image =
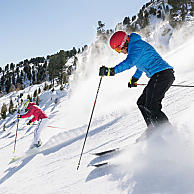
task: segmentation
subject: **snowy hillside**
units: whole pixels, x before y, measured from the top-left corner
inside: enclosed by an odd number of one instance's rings
[[[80,155],[93,104],[99,81],[98,70],[101,65],[113,66],[125,58],[125,56],[116,54],[106,45],[100,43],[91,45],[85,54],[79,56],[76,73],[69,89],[62,91],[56,88],[56,92],[46,91],[40,97],[40,106],[49,116],[48,122],[42,133],[43,146],[33,154],[25,155],[33,139],[33,132],[36,126],[26,126],[27,119],[20,119],[16,151],[16,155],[23,158],[11,164],[17,122],[13,123],[14,119],[7,120],[7,128],[6,132],[0,131],[0,194],[7,194],[92,194],[128,194],[149,194],[153,193],[168,194],[190,194],[194,192],[194,140],[193,122],[194,106],[194,88],[186,88],[172,87],[167,93],[163,105],[164,110],[174,126],[174,130],[166,128],[158,130],[151,138],[134,145],[135,140],[143,133],[146,127],[142,117],[136,106],[137,97],[141,94],[143,87],[128,89],[127,84],[135,69],[121,73],[113,77],[103,77],[89,134],[79,170],[76,169]],[[176,79],[175,84],[194,85],[193,55],[194,45],[194,36],[190,36],[184,44],[179,45],[179,39],[174,35],[177,46],[163,56],[170,64],[174,66]],[[92,153],[122,147],[123,151],[109,157],[110,165],[96,168],[89,165],[98,160]],[[32,86],[36,88],[26,88],[24,93],[33,92],[38,86]],[[147,83],[148,79],[144,75],[138,83]],[[9,96],[5,96],[0,102],[9,100]],[[1,122],[1,129],[5,123]],[[58,98],[58,103],[53,102]]]

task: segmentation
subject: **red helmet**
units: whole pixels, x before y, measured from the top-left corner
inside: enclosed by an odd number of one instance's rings
[[[110,39],[110,45],[112,49],[116,49],[114,48],[119,47],[122,48],[123,47],[125,43],[128,38],[128,35],[123,31],[118,31],[114,33]]]

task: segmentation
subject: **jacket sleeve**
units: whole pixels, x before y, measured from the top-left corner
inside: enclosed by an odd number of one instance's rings
[[[134,66],[131,61],[130,55],[128,55],[126,59],[114,67],[115,74],[122,72],[133,67]]]
[[[27,113],[23,115],[21,115],[21,118],[27,118],[31,116],[32,114],[32,109],[29,109]]]
[[[138,79],[141,77],[143,72],[138,69],[137,69],[134,75],[132,76]]]
[[[36,118],[34,117],[29,121],[33,122],[36,121]]]

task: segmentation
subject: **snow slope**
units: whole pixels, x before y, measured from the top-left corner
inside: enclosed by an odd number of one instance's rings
[[[16,127],[16,123],[9,127],[6,132],[0,132],[0,194],[49,194],[110,194],[125,194],[129,193],[138,194],[149,194],[154,193],[167,194],[189,194],[194,193],[194,161],[193,157],[194,151],[194,133],[193,128],[194,100],[194,88],[185,88],[173,87],[167,92],[166,97],[163,102],[163,108],[169,117],[174,126],[174,129],[162,128],[152,137],[146,141],[134,145],[135,140],[143,133],[146,127],[140,113],[137,109],[136,102],[144,87],[128,89],[127,86],[128,81],[135,70],[127,71],[110,78],[106,77],[103,78],[89,134],[79,170],[76,170],[89,120],[100,77],[98,77],[98,70],[101,65],[114,66],[125,57],[121,55],[118,55],[110,50],[106,45],[100,43],[97,45],[91,45],[87,51],[86,57],[80,60],[74,80],[71,89],[63,91],[57,90],[53,93],[49,91],[43,93],[40,97],[40,105],[46,112],[49,116],[47,127],[43,130],[42,135],[43,146],[37,153],[25,157],[17,162],[9,163],[12,157]],[[167,61],[175,67],[176,84],[183,84],[194,85],[193,71],[193,63],[194,37],[191,36],[185,43],[163,56]],[[18,139],[16,149],[16,155],[23,156],[28,149],[33,138],[33,131],[36,126],[25,126],[26,120],[22,119],[19,123]],[[122,153],[110,158],[110,165],[99,168],[95,168],[87,165],[96,158],[92,153],[118,147],[124,147],[125,149]],[[139,82],[146,83],[148,80],[144,75]],[[54,100],[58,96],[59,102],[55,105]]]

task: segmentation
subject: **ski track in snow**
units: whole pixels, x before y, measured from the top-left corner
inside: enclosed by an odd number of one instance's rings
[[[173,194],[191,194],[194,190],[194,166],[193,151],[194,145],[193,140],[194,134],[193,129],[194,97],[194,89],[173,87],[168,91],[163,102],[163,109],[175,127],[173,131],[167,129],[162,130],[146,141],[134,145],[135,140],[143,133],[146,127],[141,115],[136,106],[134,105],[143,88],[140,87],[136,90],[130,90],[122,85],[126,84],[125,75],[120,74],[115,80],[103,78],[102,84],[102,88],[100,89],[95,110],[79,171],[76,170],[88,123],[91,112],[92,102],[95,95],[98,79],[89,77],[78,86],[72,96],[68,96],[68,91],[64,91],[46,92],[40,96],[41,102],[41,106],[49,116],[48,126],[54,126],[55,128],[47,127],[43,130],[42,135],[43,145],[38,152],[30,155],[24,155],[31,143],[35,126],[25,126],[27,120],[21,119],[19,125],[18,138],[16,148],[16,155],[20,156],[24,156],[22,159],[10,164],[14,143],[16,123],[9,127],[6,132],[0,133],[0,194],[33,194],[37,193],[44,194],[78,194],[97,194],[101,193],[112,194],[125,194],[129,193],[138,194],[164,193]],[[175,65],[181,61],[178,58],[180,52],[187,52],[187,48],[191,44],[187,44],[180,50],[172,54],[169,60],[173,61],[177,70],[175,84],[194,85],[193,70],[188,74],[181,72],[181,66]],[[97,168],[87,166],[99,160],[90,153],[116,148],[118,147],[128,148],[119,154],[108,158],[110,165]],[[53,102],[58,96],[60,103],[56,104]],[[191,60],[193,58],[192,54],[185,53]],[[8,119],[6,125],[10,124],[14,120]],[[1,129],[4,123],[1,122]],[[32,92],[34,88],[29,88]],[[89,92],[87,88],[92,88]],[[129,104],[133,104],[132,108]]]

